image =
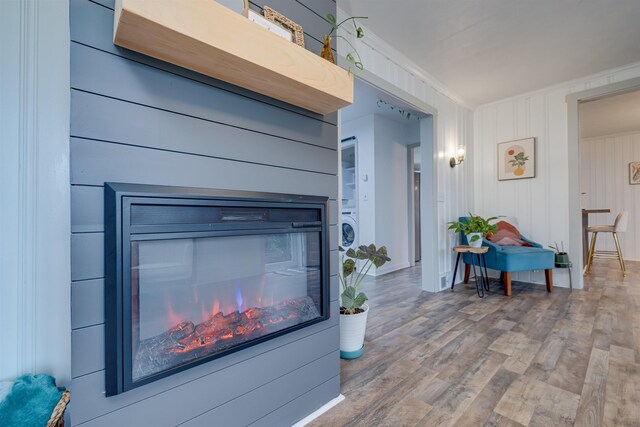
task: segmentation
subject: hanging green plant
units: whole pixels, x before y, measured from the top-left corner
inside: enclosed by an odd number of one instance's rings
[[[412,115],[409,111],[396,107],[388,102],[378,98],[377,105],[378,108],[382,108],[386,106],[388,108],[392,111],[396,111],[400,114],[399,115],[409,120],[410,120],[412,117],[418,119],[416,120],[420,120],[420,117],[419,117],[414,114]]]

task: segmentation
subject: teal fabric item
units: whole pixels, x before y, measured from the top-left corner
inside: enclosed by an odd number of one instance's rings
[[[554,251],[545,249],[538,243],[532,241],[521,235],[521,239],[533,245],[532,247],[518,246],[500,246],[484,239],[482,245],[490,248],[485,255],[486,268],[496,270],[503,272],[511,272],[552,269],[555,267],[555,255]],[[463,258],[464,263],[478,265],[477,257],[465,252]],[[462,233],[462,244],[468,244],[466,237]],[[460,217],[458,221],[466,221],[468,217]]]
[[[62,395],[62,391],[56,387],[54,378],[48,375],[42,374],[34,375],[28,374],[20,377],[16,380],[10,392],[0,404],[0,426],[25,427],[45,427],[55,407]]]

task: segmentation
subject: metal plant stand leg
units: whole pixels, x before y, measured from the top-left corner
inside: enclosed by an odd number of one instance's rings
[[[451,291],[453,291],[458,267],[461,254],[459,251],[457,254],[457,256],[454,270],[453,277],[451,285]]]
[[[483,298],[484,296],[483,282],[484,280],[482,272],[482,268],[479,264],[480,278],[481,282],[478,281],[478,276],[476,270],[476,266],[475,262],[472,262],[473,269],[474,273],[476,289],[478,296],[478,297]],[[478,264],[479,262],[479,257],[476,253],[476,255],[478,258]]]
[[[555,268],[568,269],[569,277],[570,289],[571,293],[573,288],[572,279],[572,269],[573,265],[571,260],[568,260],[568,263],[564,264],[563,262],[562,264],[558,263],[555,264]]]
[[[486,259],[484,254],[482,254],[478,256],[481,256],[484,268],[484,272],[486,280],[485,290],[488,291],[490,291],[490,282],[487,270],[486,263]]]
[[[483,270],[483,261],[484,257],[483,254],[482,254],[477,253],[476,256],[478,264],[480,275],[482,280],[481,282],[481,286],[483,290],[483,297],[484,295],[484,290],[486,290],[488,286],[488,276],[486,275],[486,271]]]
[[[570,286],[570,292],[572,292],[572,277],[571,270],[572,264],[571,261],[568,265],[569,276]]]

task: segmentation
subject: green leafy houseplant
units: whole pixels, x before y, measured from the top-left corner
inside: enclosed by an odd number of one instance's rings
[[[495,233],[497,229],[496,225],[491,225],[490,221],[497,219],[497,217],[491,217],[486,219],[480,216],[469,213],[469,217],[466,222],[462,221],[453,221],[448,223],[449,225],[448,229],[457,232],[461,232],[466,235],[473,233],[479,233],[483,238],[489,233]],[[469,239],[469,242],[476,242],[481,236],[475,235]]]
[[[349,17],[338,23],[335,16],[331,14],[327,14],[326,17],[327,21],[332,25],[332,31],[327,35],[323,35],[323,47],[320,56],[325,59],[333,63],[335,63],[331,47],[331,38],[339,38],[346,42],[350,46],[351,50],[346,56],[347,61],[350,63],[348,70],[351,74],[353,66],[354,67],[359,70],[363,70],[363,65],[359,54],[353,44],[343,36],[338,34],[338,29],[344,24],[350,21],[353,23],[357,38],[360,39],[364,37],[364,30],[357,24],[356,19],[367,19],[367,17]]]
[[[344,253],[341,255],[342,273],[340,277],[341,291],[341,314],[356,314],[362,311],[361,307],[368,299],[364,292],[358,292],[358,288],[361,283],[372,266],[380,267],[391,260],[387,255],[387,250],[384,245],[377,250],[375,244],[371,244],[367,246],[363,245],[356,250],[350,249],[346,251],[340,246],[339,251]],[[360,271],[356,271],[356,260],[361,260],[365,261]]]

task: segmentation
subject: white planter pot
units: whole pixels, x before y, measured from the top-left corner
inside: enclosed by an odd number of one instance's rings
[[[340,314],[340,350],[344,353],[349,353],[356,352],[362,349],[364,342],[367,318],[369,307],[366,303],[362,307],[365,311],[361,313],[352,315]]]
[[[483,239],[481,233],[468,233],[466,237],[470,247],[478,248],[482,246]],[[477,236],[476,235],[480,238],[472,242],[471,240],[473,236]]]

